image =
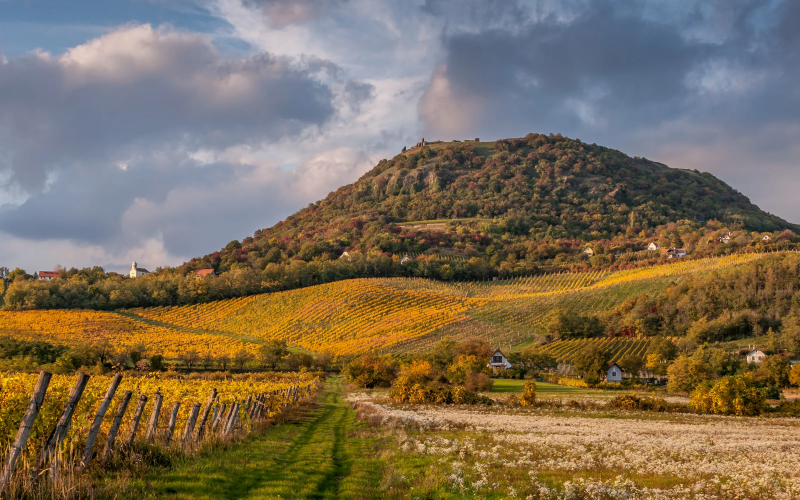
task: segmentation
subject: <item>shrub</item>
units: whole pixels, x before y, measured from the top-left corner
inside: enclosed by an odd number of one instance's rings
[[[459,386],[452,386],[434,382],[428,383],[413,382],[407,376],[400,376],[392,383],[390,395],[395,401],[416,404],[483,404],[490,405],[494,402],[490,398],[483,396]]]
[[[493,381],[486,373],[468,373],[465,382],[465,389],[472,391],[491,391],[493,387]]]
[[[535,405],[536,401],[536,390],[537,388],[535,383],[529,381],[525,383],[522,393],[519,399],[519,404],[523,406],[531,406]]]
[[[762,411],[767,395],[765,390],[753,386],[751,381],[746,377],[739,375],[722,377],[714,383],[707,381],[700,384],[690,395],[690,404],[695,410],[705,413],[744,416],[757,415]]]
[[[394,369],[385,358],[370,354],[366,354],[357,358],[346,364],[342,370],[342,373],[347,381],[354,383],[364,388],[388,385],[395,377]]]
[[[664,412],[676,408],[668,404],[664,399],[647,396],[648,397],[641,397],[636,394],[630,394],[628,395],[618,396],[608,403],[608,407],[618,409],[631,411],[635,410],[652,411]]]

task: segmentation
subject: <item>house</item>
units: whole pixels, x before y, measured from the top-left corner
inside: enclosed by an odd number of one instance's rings
[[[606,380],[608,382],[617,383],[621,382],[623,370],[615,362],[611,362],[607,371]]]
[[[666,259],[678,258],[683,257],[687,255],[687,250],[684,248],[671,248],[667,249],[662,249],[660,253],[668,258]]]
[[[582,252],[590,257],[594,256],[594,252],[592,248],[589,246],[590,247],[586,247]]]
[[[138,262],[134,261],[131,268],[129,275],[132,278],[136,278],[151,273],[146,269],[137,267],[137,263]]]
[[[60,273],[61,272],[55,271],[39,271],[38,274],[38,279],[40,280],[44,280],[48,281],[55,278],[59,277]]]
[[[658,245],[654,242],[652,242],[648,245],[647,250],[650,251],[656,251],[660,249],[659,245]]]
[[[338,258],[341,259],[345,259],[349,261],[353,260],[352,259],[349,253],[349,252],[346,251],[342,253],[342,255]]]
[[[767,242],[768,242],[772,239],[770,235],[765,235],[762,237],[762,241]]]
[[[721,237],[719,239],[720,242],[727,244],[730,242],[733,237],[732,233],[730,232],[727,233]]]
[[[760,349],[754,349],[746,355],[746,360],[748,364],[753,363],[760,364],[764,359],[767,355]]]
[[[202,278],[209,276],[216,276],[216,273],[214,269],[210,268],[206,269],[194,270],[195,276],[195,277],[199,279]]]
[[[407,254],[403,256],[403,257],[400,261],[400,265],[405,264],[411,261],[411,259]]]
[[[501,369],[509,369],[513,366],[499,349],[493,353],[487,366],[491,368],[495,372]]]

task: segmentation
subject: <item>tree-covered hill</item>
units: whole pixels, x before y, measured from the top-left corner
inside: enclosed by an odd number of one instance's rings
[[[297,259],[305,261],[333,259],[353,250],[365,253],[375,250],[397,255],[422,253],[482,258],[495,268],[512,255],[513,260],[541,261],[564,251],[568,256],[580,253],[585,242],[600,242],[604,246],[640,251],[670,223],[680,224],[670,231],[678,236],[695,231],[684,244],[697,245],[706,233],[723,228],[767,232],[799,228],[758,208],[749,199],[709,173],[677,169],[642,158],[633,158],[611,149],[556,135],[530,134],[524,138],[485,142],[434,143],[416,147],[380,163],[356,182],[343,187],[270,228],[257,231],[254,236],[230,243],[225,249],[189,263],[193,267],[200,264],[227,270],[244,261],[261,270],[268,264]]]
[[[148,276],[132,279],[99,268],[64,271],[53,281],[39,281],[19,268],[5,276],[9,285],[2,297],[5,309],[89,308],[96,309],[200,303],[362,277],[423,277],[451,281],[534,275],[544,271],[620,270],[663,262],[668,256],[645,250],[651,241],[662,247],[686,247],[691,257],[715,256],[747,251],[796,248],[800,242],[800,227],[760,210],[743,195],[710,174],[676,169],[642,158],[632,158],[614,150],[555,135],[530,134],[524,138],[485,142],[440,142],[418,146],[378,165],[352,184],[343,187],[270,228],[256,231],[253,236],[230,242],[227,247],[174,268],[160,268]],[[218,276],[198,280],[192,270],[214,268]]]

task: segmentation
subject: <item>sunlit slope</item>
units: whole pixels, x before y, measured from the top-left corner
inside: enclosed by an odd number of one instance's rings
[[[188,351],[195,351],[200,355],[233,355],[243,349],[254,352],[258,345],[227,335],[216,335],[204,332],[192,332],[167,326],[156,325],[110,312],[87,310],[37,310],[17,312],[0,312],[0,336],[7,336],[18,340],[33,341],[45,341],[61,345],[76,346],[82,344],[105,344],[113,351],[122,351],[143,344],[150,354],[158,354],[175,359]]]
[[[563,273],[505,280],[465,283],[447,283],[423,279],[399,278],[377,278],[348,280],[302,289],[191,306],[138,309],[126,311],[142,318],[179,327],[255,340],[280,339],[312,351],[329,351],[339,354],[352,354],[364,352],[415,352],[429,350],[434,343],[447,335],[456,339],[484,338],[494,346],[513,349],[530,343],[532,334],[543,332],[543,318],[554,308],[563,307],[585,314],[597,314],[609,311],[631,296],[653,295],[689,275],[742,264],[761,258],[757,253],[716,258],[680,261],[659,266],[618,272]]]
[[[301,289],[195,306],[137,309],[128,311],[142,317],[170,324],[216,331],[250,335],[262,339],[278,339],[314,351],[328,350],[340,354],[380,351],[400,342],[427,335],[439,328],[466,319],[466,312],[487,302],[483,299],[465,298],[422,290],[404,289],[387,286],[370,279],[350,280]]]

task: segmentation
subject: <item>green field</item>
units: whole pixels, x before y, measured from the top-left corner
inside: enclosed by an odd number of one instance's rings
[[[575,387],[565,386],[543,382],[535,382],[537,389],[537,395],[542,397],[557,398],[584,395],[596,395],[602,393],[603,391]],[[508,379],[495,379],[492,392],[497,393],[521,393],[525,384],[526,380]]]

